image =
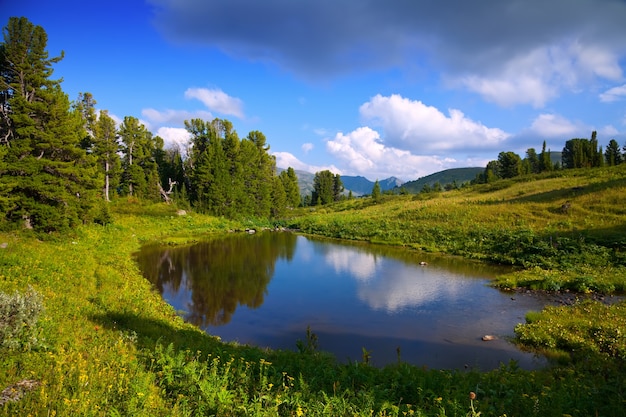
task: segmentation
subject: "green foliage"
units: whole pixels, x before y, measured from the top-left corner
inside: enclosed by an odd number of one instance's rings
[[[626,304],[622,303],[608,305],[595,301],[587,300],[568,308],[558,307],[548,307],[541,314],[535,313],[527,317],[527,323],[518,325],[515,330],[519,341],[525,345],[537,348],[570,352],[575,360],[587,360],[598,356],[626,364],[626,335],[623,331],[626,327]]]
[[[32,228],[39,232],[67,231],[86,220],[95,200],[99,183],[95,178],[95,160],[79,146],[86,135],[81,117],[78,111],[70,109],[70,102],[61,89],[59,81],[51,80],[52,64],[57,63],[62,57],[49,59],[46,49],[47,36],[44,30],[23,18],[10,18],[5,30],[0,65],[0,88],[2,100],[0,123],[0,146],[6,147],[0,154],[3,160],[0,166],[0,189],[11,195],[9,200],[4,199],[2,215],[17,227]]]
[[[0,291],[0,347],[10,349],[29,350],[40,346],[43,343],[39,336],[40,331],[37,326],[38,320],[43,308],[41,295],[30,287],[24,295],[16,291],[12,296]]]
[[[330,170],[325,170],[316,173],[314,179],[313,190],[311,198],[311,205],[325,205],[339,200],[344,188],[339,174],[333,174]]]
[[[376,202],[379,202],[381,197],[381,189],[378,180],[376,180],[373,187],[371,194],[372,199]]]
[[[596,137],[596,133],[594,130],[591,139],[586,139],[576,138],[568,140],[565,144],[562,154],[562,162],[563,168],[580,168],[599,167],[603,165],[603,157],[601,149],[598,145]]]

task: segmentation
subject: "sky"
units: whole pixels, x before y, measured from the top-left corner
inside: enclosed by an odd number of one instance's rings
[[[0,21],[4,28],[10,16],[24,16],[47,31],[50,58],[64,52],[64,59],[54,66],[53,78],[63,78],[62,88],[74,101],[80,92],[90,92],[97,102],[96,108],[108,111],[118,122],[126,116],[135,116],[170,147],[187,142],[184,120],[221,118],[230,120],[241,139],[253,131],[263,132],[279,167],[315,172],[327,169],[341,175],[361,175],[373,181],[394,176],[408,182],[448,168],[484,166],[501,152],[513,151],[523,157],[530,147],[540,153],[544,140],[551,151],[560,151],[570,138],[590,138],[593,130],[604,148],[612,138],[626,145],[626,1],[622,0],[223,0],[148,0],[100,1],[0,0]]]

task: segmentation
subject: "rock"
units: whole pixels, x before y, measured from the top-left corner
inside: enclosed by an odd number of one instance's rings
[[[187,212],[186,211],[181,209],[182,210],[177,210],[176,214],[179,216],[183,216],[187,215]]]
[[[8,247],[8,243],[6,242],[4,242],[0,244],[0,248],[3,249],[7,248]]]
[[[493,335],[485,335],[482,337],[482,341],[492,341],[497,339],[497,337]]]
[[[428,265],[428,263],[424,261],[421,261],[419,264],[419,265],[424,266]]]

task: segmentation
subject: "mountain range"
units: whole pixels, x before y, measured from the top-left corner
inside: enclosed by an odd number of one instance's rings
[[[482,172],[485,168],[456,168],[443,171],[412,181],[405,183],[401,180],[395,177],[391,177],[378,181],[382,192],[395,189],[402,187],[412,193],[416,193],[420,192],[424,184],[434,185],[437,181],[443,186],[456,181],[459,185],[464,182],[470,181],[475,178],[477,173]],[[341,180],[344,186],[346,195],[351,191],[353,196],[370,195],[375,183],[362,176],[341,176]],[[299,170],[295,170],[299,185],[301,196],[311,195],[313,189],[313,185],[315,174],[305,171]],[[279,167],[278,172],[283,171]]]

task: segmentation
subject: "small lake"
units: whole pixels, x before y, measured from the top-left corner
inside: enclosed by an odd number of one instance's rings
[[[489,286],[489,280],[506,269],[452,257],[436,256],[406,249],[364,244],[353,244],[307,237],[287,232],[265,232],[254,234],[233,234],[185,247],[145,246],[136,257],[145,277],[153,283],[165,299],[188,321],[225,340],[277,349],[297,350],[296,341],[305,339],[308,325],[317,336],[319,348],[335,355],[340,362],[361,361],[364,347],[371,355],[371,362],[375,367],[397,362],[399,349],[401,360],[419,366],[440,369],[475,368],[488,371],[512,360],[528,370],[545,365],[545,359],[519,350],[506,340],[514,335],[514,325],[524,322],[526,311],[542,309],[549,302],[534,295],[502,292]],[[483,335],[496,335],[496,341],[482,341]]]

